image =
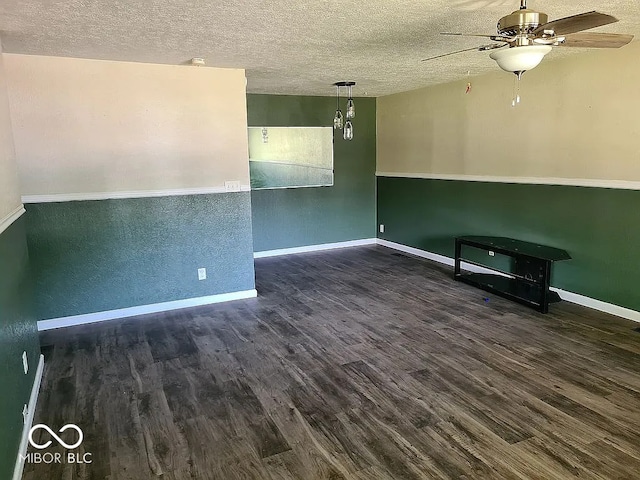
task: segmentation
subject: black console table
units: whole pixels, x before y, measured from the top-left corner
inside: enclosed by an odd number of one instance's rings
[[[547,313],[549,302],[561,301],[557,293],[549,291],[552,262],[571,259],[570,255],[564,250],[552,247],[501,237],[479,236],[464,236],[455,238],[455,269],[454,278],[482,289],[532,307],[543,313]],[[462,246],[468,246],[485,251],[490,255],[500,254],[510,258],[511,268],[505,269],[484,265],[478,261],[462,258]],[[496,273],[474,273],[461,271],[461,262],[490,270]]]

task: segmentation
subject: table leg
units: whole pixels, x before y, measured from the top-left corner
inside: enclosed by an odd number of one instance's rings
[[[461,246],[462,246],[460,241],[456,239],[455,244],[455,254],[454,275],[454,279],[458,277],[460,275],[461,271]]]
[[[551,261],[544,261],[544,271],[542,281],[542,288],[540,306],[540,311],[543,313],[548,313],[549,303],[549,291],[550,285],[551,265]]]

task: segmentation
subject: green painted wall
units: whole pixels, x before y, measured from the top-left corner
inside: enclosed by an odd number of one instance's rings
[[[221,194],[35,204],[27,205],[28,242],[35,279],[38,319],[48,319],[245,290],[255,289],[252,249],[249,192]],[[196,270],[201,267],[207,268],[207,280],[199,281]]]
[[[39,359],[39,342],[35,317],[32,311],[32,294],[29,270],[29,259],[25,231],[24,215],[0,235],[0,382],[2,386],[0,397],[0,479],[11,479],[16,460],[23,424],[22,413],[23,405],[28,403]],[[22,351],[27,351],[30,369],[28,375],[24,374],[22,364]]]
[[[317,187],[273,190],[251,191],[254,252],[375,237],[376,100],[372,98],[356,98],[355,137],[351,142],[344,141],[340,135],[334,141],[334,185],[330,187]],[[248,126],[331,126],[336,105],[335,98],[324,97],[259,95],[247,95]]]
[[[566,249],[573,259],[555,264],[552,282],[555,287],[635,310],[640,310],[640,209],[640,191],[577,187],[489,183],[381,177],[377,180],[378,192],[378,223],[385,224],[385,234],[379,234],[380,238],[451,257],[454,253],[454,237],[460,235],[493,235],[511,237]]]

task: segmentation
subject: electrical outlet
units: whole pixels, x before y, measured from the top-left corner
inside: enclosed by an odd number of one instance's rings
[[[198,280],[204,280],[207,278],[206,269],[207,268],[199,268],[197,272],[198,272]]]
[[[28,374],[28,368],[29,370],[28,363],[28,359],[26,351],[23,351],[22,358],[24,373],[24,374]]]
[[[488,251],[489,256],[493,256],[491,257],[495,256],[495,252],[492,251]]]
[[[379,228],[379,232],[382,233],[386,232],[385,231],[385,228],[384,224],[380,224]]]
[[[237,192],[241,191],[241,182],[239,181],[225,181],[225,188],[227,192]]]

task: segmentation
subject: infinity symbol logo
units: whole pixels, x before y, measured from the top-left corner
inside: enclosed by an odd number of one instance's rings
[[[36,443],[33,439],[33,434],[36,430],[41,429],[48,431],[50,435],[58,441],[58,443],[67,449],[75,449],[83,442],[83,432],[79,427],[73,424],[68,424],[62,427],[59,431],[60,434],[69,429],[77,431],[79,438],[77,442],[70,445],[66,443],[54,432],[45,424],[37,424],[30,429],[28,439],[30,444],[37,449],[44,449],[48,447],[52,444],[51,440],[47,441],[46,443],[41,445]]]

